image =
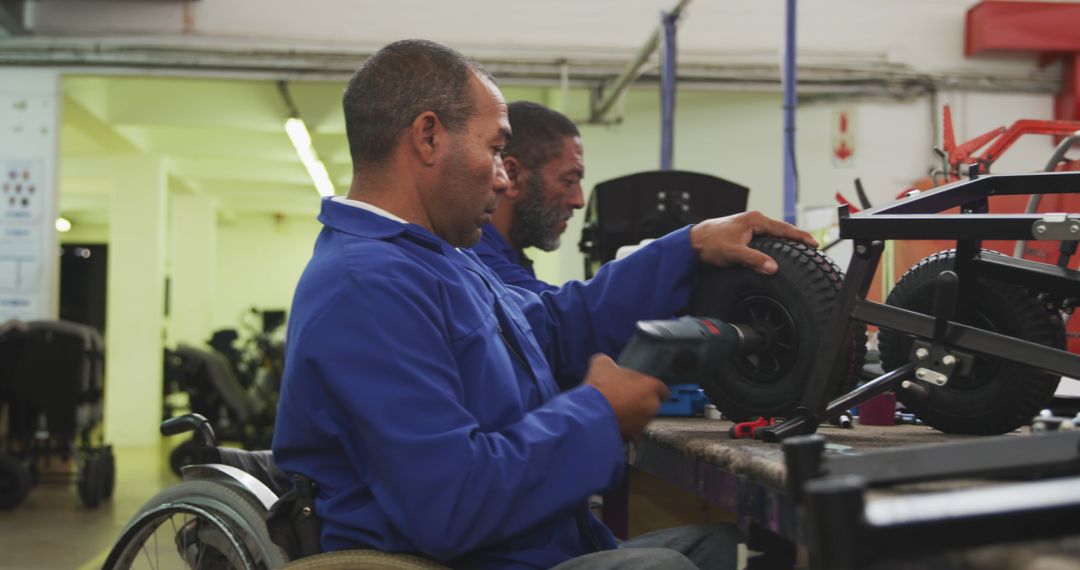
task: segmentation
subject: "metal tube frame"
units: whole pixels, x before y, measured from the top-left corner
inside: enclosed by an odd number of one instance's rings
[[[958,243],[954,270],[960,282],[954,291],[968,291],[976,279],[983,278],[1021,284],[1038,292],[1074,300],[1080,299],[1080,272],[1044,263],[1001,256],[982,256],[980,248],[982,239],[1048,239],[1066,241],[1080,238],[1080,214],[987,214],[987,198],[996,195],[1039,194],[1080,192],[1080,172],[1064,172],[979,176],[973,167],[975,177],[853,215],[846,206],[839,206],[840,238],[854,240],[855,247],[820,354],[838,356],[816,360],[805,391],[794,415],[773,427],[756,430],[759,439],[776,442],[792,436],[814,433],[819,424],[872,397],[876,391],[853,392],[836,399],[846,407],[828,405],[827,395],[836,393],[836,384],[845,376],[847,363],[840,350],[860,322],[935,341],[947,350],[957,349],[990,355],[1065,376],[1080,377],[1080,355],[961,324],[969,310],[970,295],[956,294],[953,299],[954,313],[943,319],[941,315],[925,315],[865,300],[886,239],[953,239]],[[960,206],[961,214],[942,214],[938,212]]]
[[[866,481],[855,474],[814,480],[806,486],[806,523],[810,535],[811,569],[852,570],[868,567],[874,561],[930,554],[953,549],[1011,542],[1067,536],[1080,532],[1080,476],[979,488],[882,499],[866,502]]]
[[[859,455],[825,455],[825,438],[817,434],[792,438],[784,442],[788,495],[803,508],[803,528],[811,551],[812,567],[836,570],[863,568],[883,559],[908,557],[964,547],[1069,535],[1080,530],[1080,431],[1067,431],[1020,437],[1005,437],[885,450]],[[1064,477],[1058,479],[875,499],[869,503],[865,497],[868,488],[929,481],[965,478],[995,478],[1019,475],[1023,477]]]

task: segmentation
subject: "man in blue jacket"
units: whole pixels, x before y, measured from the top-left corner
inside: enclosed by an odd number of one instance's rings
[[[581,182],[584,177],[583,147],[579,131],[572,121],[560,113],[533,102],[518,101],[508,104],[508,116],[513,135],[503,151],[503,162],[508,180],[507,189],[500,197],[491,222],[485,225],[481,239],[473,248],[478,257],[507,284],[522,287],[537,293],[558,288],[536,278],[530,259],[524,253],[524,248],[535,247],[544,251],[553,251],[559,247],[560,239],[574,210],[585,206]]]
[[[431,42],[412,40],[390,44],[371,58],[350,80],[343,103],[355,177],[347,197],[324,199],[319,219],[324,225],[295,294],[289,326],[286,365],[273,448],[280,468],[316,480],[324,551],[364,548],[419,554],[454,567],[485,569],[695,567],[676,550],[617,548],[611,533],[587,512],[586,498],[615,484],[624,470],[623,441],[638,438],[668,393],[659,380],[617,366],[610,358],[629,340],[635,320],[669,317],[687,305],[699,263],[747,264],[766,274],[777,270],[771,257],[745,246],[754,233],[768,233],[814,243],[807,233],[755,213],[713,220],[677,231],[602,269],[589,283],[574,282],[543,296],[504,284],[466,248],[476,243],[508,182],[501,155],[511,134],[505,102],[488,74],[453,50]],[[720,531],[712,536],[682,534],[667,542],[712,568],[735,567],[734,536]],[[585,381],[560,393],[553,373],[575,374]]]

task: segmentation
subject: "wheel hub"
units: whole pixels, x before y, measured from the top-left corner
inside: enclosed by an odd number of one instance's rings
[[[733,356],[733,362],[736,368],[751,381],[764,383],[775,382],[789,372],[797,358],[799,345],[796,326],[792,315],[779,301],[772,297],[758,294],[745,297],[736,302],[731,311],[731,322],[748,325],[761,335],[763,342],[753,351]]]

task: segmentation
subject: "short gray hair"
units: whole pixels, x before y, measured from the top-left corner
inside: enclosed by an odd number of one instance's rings
[[[431,110],[447,128],[453,131],[461,129],[476,110],[470,90],[471,73],[490,78],[480,65],[447,46],[425,40],[403,40],[385,46],[360,67],[349,80],[343,99],[346,131],[354,170],[361,164],[376,165],[390,156],[402,131],[410,126],[417,116]]]

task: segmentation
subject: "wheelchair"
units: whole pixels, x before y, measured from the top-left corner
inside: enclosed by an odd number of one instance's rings
[[[249,451],[218,446],[212,426],[204,416],[192,413],[166,420],[160,428],[163,436],[195,431],[195,438],[202,443],[197,463],[183,467],[183,481],[162,491],[147,501],[128,522],[104,563],[103,570],[187,568],[203,570],[339,569],[350,568],[376,570],[448,570],[443,566],[416,556],[369,550],[354,550],[320,553],[320,522],[315,512],[316,485],[306,477],[286,474],[275,466],[270,450]]]
[[[37,320],[25,322],[11,319],[0,324],[0,509],[11,509],[19,506],[38,481],[68,482],[69,473],[41,471],[54,460],[74,460],[76,467],[75,481],[79,497],[87,508],[95,508],[112,497],[115,479],[115,462],[111,446],[106,443],[99,428],[103,418],[104,352],[101,334],[92,327],[64,320]]]
[[[244,449],[266,449],[271,443],[279,388],[277,376],[262,369],[251,372],[249,379],[243,376],[229,355],[211,347],[196,347],[180,343],[175,350],[166,350],[164,360],[165,396],[179,392],[187,393],[190,410],[206,417],[217,429],[217,434],[223,441],[238,442]],[[170,452],[171,469],[180,476],[182,467],[195,462],[203,444],[195,437],[180,444]],[[172,416],[172,408],[166,407],[163,414],[166,419]]]

